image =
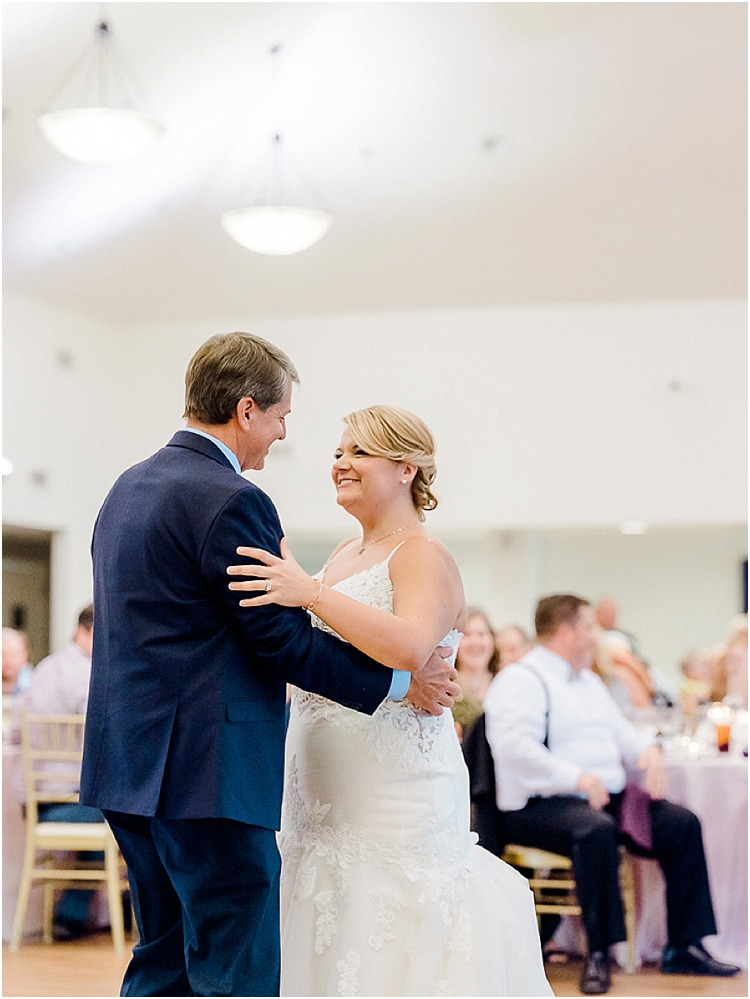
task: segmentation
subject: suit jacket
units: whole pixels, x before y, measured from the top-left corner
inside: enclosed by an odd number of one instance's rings
[[[224,817],[268,828],[279,828],[282,787],[286,681],[371,714],[388,692],[392,673],[342,641],[313,627],[304,609],[279,607],[239,608],[239,594],[229,591],[226,569],[240,544],[278,552],[282,531],[275,506],[264,492],[239,475],[211,440],[180,430],[161,451],[123,473],[106,498],[96,522],[92,543],[96,620],[81,785],[81,802],[101,808],[140,815],[176,818]]]

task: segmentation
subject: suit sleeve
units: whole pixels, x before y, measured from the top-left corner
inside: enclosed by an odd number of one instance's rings
[[[224,506],[209,530],[201,557],[201,570],[224,605],[254,659],[278,678],[370,715],[388,694],[393,672],[346,643],[312,626],[308,615],[302,608],[288,608],[269,605],[257,608],[243,608],[239,606],[240,595],[228,589],[227,566],[237,562],[236,548],[240,546],[258,547],[278,555],[283,534],[277,512],[271,500],[258,488],[251,485],[237,492]]]

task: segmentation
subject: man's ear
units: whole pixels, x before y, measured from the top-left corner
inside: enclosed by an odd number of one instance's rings
[[[236,403],[235,412],[238,422],[241,427],[246,428],[251,421],[257,406],[252,397],[243,397]]]

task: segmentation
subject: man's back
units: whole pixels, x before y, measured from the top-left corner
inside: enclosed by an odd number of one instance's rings
[[[285,698],[284,682],[259,665],[228,610],[225,565],[232,552],[230,507],[242,506],[245,517],[255,511],[254,537],[267,547],[278,548],[280,529],[270,500],[226,464],[216,449],[192,435],[191,447],[168,446],[122,475],[104,503],[95,527],[93,549],[97,618],[81,797],[101,807],[139,814],[192,818],[216,815],[274,825],[277,801],[262,802],[267,795],[242,791],[252,783],[236,770],[243,755],[245,776],[253,772],[254,786],[280,784]]]

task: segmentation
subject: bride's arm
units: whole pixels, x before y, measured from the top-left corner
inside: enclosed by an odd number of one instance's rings
[[[261,565],[230,566],[228,572],[233,575],[253,575],[256,579],[229,583],[230,589],[258,593],[254,598],[239,601],[242,606],[252,607],[269,603],[310,608],[343,638],[377,661],[407,671],[415,671],[425,664],[439,642],[455,624],[464,602],[463,592],[459,574],[451,555],[441,543],[427,538],[413,538],[395,552],[389,564],[393,588],[393,614],[369,607],[314,580],[297,564],[282,541],[282,559],[258,549],[239,548],[237,553],[260,561]],[[271,584],[270,592],[265,592],[266,580]]]

